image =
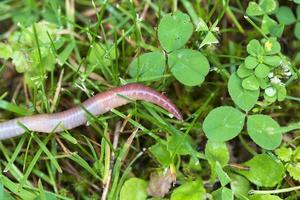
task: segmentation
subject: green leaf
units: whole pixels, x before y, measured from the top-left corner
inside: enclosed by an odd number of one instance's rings
[[[108,54],[108,47],[101,43],[96,43],[96,42],[91,45],[90,46],[90,52],[87,57],[88,62],[92,64],[92,65],[96,65],[97,67],[102,68],[103,66],[107,67],[112,65],[112,61],[116,59],[116,51],[115,46],[113,46],[111,51]]]
[[[193,142],[190,137],[189,135],[184,135],[179,132],[173,132],[171,136],[168,137],[167,144],[167,149],[171,154],[182,155],[190,155],[195,156],[197,152],[196,151],[193,147]]]
[[[300,22],[297,22],[295,26],[294,33],[295,37],[299,40],[300,40]]]
[[[221,164],[218,162],[216,162],[215,169],[216,172],[219,178],[220,182],[223,187],[230,183],[231,181],[230,177],[228,175],[222,168]]]
[[[264,64],[259,64],[255,69],[255,76],[259,78],[263,78],[267,77],[270,72],[270,68]]]
[[[285,100],[285,99],[287,95],[287,91],[284,85],[279,85],[277,88],[277,99],[278,101],[282,101]]]
[[[184,44],[188,41],[191,36],[193,32],[193,25],[190,20],[190,17],[186,14],[183,13],[179,11],[176,11],[176,12],[165,15],[161,20],[158,26],[158,38],[163,49],[169,52],[173,51],[180,48],[184,46]]]
[[[206,197],[206,192],[203,186],[203,183],[199,180],[195,181],[193,181],[185,183],[174,190],[171,196],[170,200],[194,200],[205,199]]]
[[[235,173],[230,173],[229,175],[232,181],[230,183],[230,187],[232,190],[235,196],[239,199],[247,199],[248,193],[250,189],[250,184],[248,180],[246,178]]]
[[[296,4],[300,4],[300,0],[294,0],[292,1],[296,3]]]
[[[267,194],[263,195],[261,195],[255,194],[257,195],[253,195],[249,196],[249,200],[283,200],[279,197],[274,195]]]
[[[201,48],[206,45],[215,44],[219,43],[218,39],[216,38],[214,34],[210,31],[206,34],[206,35],[202,42],[201,43],[199,47],[200,48]]]
[[[164,55],[160,52],[149,52],[151,53],[146,53],[139,56],[132,61],[129,67],[129,73],[131,77],[136,78],[151,78],[155,77],[159,78],[163,75],[165,68],[165,59]]]
[[[286,162],[290,161],[293,154],[293,150],[291,148],[285,147],[281,147],[277,149],[276,148],[275,152],[279,159]]]
[[[259,5],[266,14],[271,14],[276,11],[276,10],[278,6],[277,1],[275,0],[260,0]]]
[[[202,55],[199,51],[188,49],[181,49],[173,52],[169,55],[168,63],[172,73],[178,81],[179,81],[185,85],[189,86],[193,86],[200,85],[204,80],[206,75],[208,74],[210,65],[208,61],[205,56]]]
[[[245,67],[248,69],[254,69],[259,64],[257,58],[256,58],[252,56],[248,56],[247,58],[246,56],[245,63]]]
[[[238,77],[243,78],[247,77],[253,74],[253,70],[251,69],[246,68],[244,63],[242,63],[238,68],[237,73]]]
[[[276,24],[278,23],[274,24],[274,25],[270,27],[269,32],[270,30],[270,35],[274,37],[278,37],[278,38],[282,36],[285,26],[282,24]]]
[[[0,42],[0,58],[2,58],[6,60],[7,59],[11,57],[12,57],[13,51],[10,45]]]
[[[275,31],[280,32],[277,34],[281,34],[280,31],[276,30],[277,31],[273,30],[273,29],[277,27],[277,30],[278,29],[277,25],[278,26],[277,22],[271,18],[267,15],[264,15],[262,21],[262,23],[261,28],[263,33],[265,34],[269,34],[271,31],[272,29],[274,33],[275,32],[277,32]]]
[[[277,56],[264,56],[264,63],[273,67],[275,67],[279,66],[282,62],[282,61],[281,57]]]
[[[281,47],[279,43],[275,37],[272,37],[268,39],[263,41],[264,45],[264,49],[267,54],[267,55],[271,55],[280,53],[281,49]]]
[[[244,163],[245,166],[249,167],[249,170],[236,170],[238,173],[244,176],[253,183],[258,186],[265,187],[273,187],[277,184],[280,183],[284,176],[285,169],[282,163],[276,160],[276,162],[273,158],[266,154],[257,154],[250,160]]]
[[[206,136],[210,139],[214,141],[218,141],[220,142],[227,141],[237,136],[241,131],[243,127],[245,119],[245,114],[244,114],[238,110],[232,107],[226,106],[222,106],[212,110],[206,117],[203,123],[203,130]]]
[[[64,65],[67,60],[70,56],[70,55],[75,47],[76,45],[74,41],[72,40],[64,49],[58,56],[58,61],[59,65],[62,65],[60,66]]]
[[[216,142],[209,140],[208,140],[205,147],[205,155],[208,161],[208,162],[213,163],[217,162],[220,163],[221,167],[222,167],[228,164],[229,160],[229,152],[225,142]]]
[[[248,43],[247,47],[247,51],[250,55],[255,56],[259,55],[263,55],[264,51],[264,50],[259,41],[255,39],[253,39]]]
[[[293,177],[294,180],[299,181],[300,181],[300,163],[295,163],[297,164],[289,164],[288,163],[287,170],[289,173],[291,177]]]
[[[120,200],[146,200],[147,198],[147,188],[148,184],[145,180],[137,178],[130,178],[124,183],[121,189],[120,196]]]
[[[259,90],[259,88],[260,84],[258,80],[255,76],[256,75],[252,75],[248,77],[244,79],[243,79],[242,83],[242,87],[247,90],[255,91]]]
[[[259,115],[252,115],[248,117],[247,124],[247,130],[249,135],[254,142],[261,147],[265,149],[272,150],[276,148],[280,145],[282,138],[282,134],[280,133],[274,133],[274,131],[280,127],[277,122],[270,117],[270,116],[258,114]]]
[[[259,16],[264,14],[264,12],[260,6],[255,2],[254,1],[250,1],[246,10],[246,14],[249,16]]]
[[[279,8],[276,13],[277,21],[278,19],[279,23],[281,23],[285,25],[288,25],[293,24],[296,20],[296,19],[291,9],[292,8],[290,8],[286,6],[282,6],[280,7]]]
[[[168,151],[166,146],[160,143],[156,143],[156,144],[150,147],[149,150],[151,153],[157,160],[162,166],[168,167],[172,162],[171,155],[169,151]]]
[[[237,73],[233,73],[230,77],[228,83],[228,91],[231,97],[235,104],[245,111],[248,111],[252,109],[256,103],[258,99],[259,95],[259,90],[255,90],[253,91],[244,89],[242,86],[242,80],[235,74]]]
[[[16,68],[16,71],[20,73],[23,73],[29,70],[30,68],[29,64],[28,63],[28,59],[25,57],[27,57],[24,52],[18,51],[14,51],[12,56],[12,60]]]

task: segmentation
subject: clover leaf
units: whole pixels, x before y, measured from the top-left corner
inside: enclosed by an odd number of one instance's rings
[[[266,14],[271,14],[276,10],[278,6],[276,1],[274,0],[260,0],[258,4],[252,0],[249,4],[246,11],[247,15],[252,16],[260,16]]]

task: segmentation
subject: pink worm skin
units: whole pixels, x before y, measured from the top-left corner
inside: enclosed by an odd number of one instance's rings
[[[176,106],[164,95],[144,85],[136,83],[132,83],[112,89],[108,91],[98,94],[82,103],[82,105],[87,111],[96,116],[107,112],[114,108],[124,105],[134,100],[142,100],[153,103],[163,108],[169,112],[179,120],[182,120],[182,117]],[[11,120],[0,123],[0,140],[14,137],[23,134],[26,130],[19,124],[23,124],[27,129],[31,131],[48,133],[59,132],[77,127],[86,123],[87,121],[87,113],[82,107],[77,106],[62,112],[51,114],[40,114],[32,116],[16,118]]]

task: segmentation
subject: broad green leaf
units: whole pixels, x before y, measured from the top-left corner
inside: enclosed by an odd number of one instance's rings
[[[233,200],[234,196],[233,195],[233,191],[226,187],[220,187],[220,188],[212,192],[212,194],[213,200]]]
[[[186,14],[183,13],[179,11],[176,11],[176,12],[165,15],[161,20],[158,26],[158,38],[163,49],[169,52],[173,51],[180,48],[184,46],[184,44],[188,41],[191,36],[193,32],[193,25],[190,20],[190,17]]]
[[[259,78],[263,78],[267,77],[270,72],[270,69],[267,65],[263,64],[259,64],[255,69],[255,76]]]
[[[294,0],[292,1],[298,4],[300,4],[300,0]]]
[[[272,14],[277,9],[278,5],[276,0],[260,0],[259,5],[263,11],[267,14]]]
[[[204,80],[206,75],[208,74],[210,65],[208,61],[205,56],[202,55],[199,51],[188,49],[181,49],[175,51],[170,54],[169,55],[168,62],[170,69],[172,73],[178,81],[179,81],[185,85],[189,86],[193,86],[200,85]]]
[[[278,26],[277,22],[271,18],[267,15],[264,15],[262,21],[262,23],[261,28],[263,33],[265,34],[269,34],[274,27]],[[274,33],[274,30],[273,31]]]
[[[242,64],[238,67],[237,73],[238,77],[243,78],[247,77],[253,74],[254,73],[252,69],[250,69],[246,68],[244,63]]]
[[[279,159],[286,162],[290,161],[293,154],[293,150],[291,148],[285,147],[281,147],[277,149],[276,148],[275,152]]]
[[[227,141],[237,136],[241,131],[244,125],[245,118],[245,114],[244,114],[238,110],[232,107],[226,106],[222,106],[212,110],[206,117],[203,123],[203,130],[206,136],[210,139],[214,141],[218,141],[220,142]]]
[[[230,187],[232,190],[235,196],[239,198],[237,199],[247,199],[246,196],[247,198],[250,188],[250,184],[248,180],[244,177],[235,173],[230,173],[229,175],[232,181],[230,183]]]
[[[256,103],[258,99],[259,95],[259,90],[255,90],[253,91],[244,89],[242,86],[242,80],[235,74],[237,73],[233,73],[230,77],[228,83],[228,91],[231,97],[235,104],[245,111],[248,111],[252,109]]]
[[[165,69],[165,60],[164,55],[160,52],[149,52],[151,53],[146,53],[139,56],[132,61],[129,67],[129,73],[131,77],[136,78],[147,78],[156,77],[160,78],[163,74]]]
[[[297,22],[295,26],[294,33],[295,37],[299,40],[300,40],[300,22]]]
[[[245,67],[249,69],[253,69],[259,64],[257,58],[252,56],[248,56],[247,58],[246,56],[245,63]]]
[[[222,200],[234,200],[234,195],[232,190],[226,187],[223,187],[222,190]]]
[[[270,35],[274,37],[278,37],[278,38],[282,36],[285,26],[282,24],[276,24],[278,23],[274,24],[273,26],[269,27]]]
[[[255,39],[254,39],[250,41],[247,46],[247,51],[250,55],[254,56],[261,55],[264,53],[264,50],[259,41]]]
[[[219,43],[218,39],[216,38],[214,34],[210,31],[206,34],[206,35],[202,42],[201,43],[199,47],[200,48],[201,48],[206,45],[215,44]]]
[[[291,9],[292,8],[290,8],[286,6],[282,6],[280,7],[279,8],[276,13],[277,21],[278,19],[279,23],[281,23],[285,25],[288,25],[293,24],[296,20],[296,19]]]
[[[230,183],[231,181],[230,177],[228,175],[222,168],[221,164],[218,162],[216,162],[215,169],[216,172],[219,178],[220,182],[223,187]]]
[[[254,1],[250,1],[246,10],[246,14],[250,16],[259,16],[264,14],[264,12],[260,6],[255,2]]]
[[[220,163],[221,167],[222,167],[228,164],[229,160],[229,152],[225,142],[216,142],[209,140],[208,140],[205,147],[205,155],[208,161],[211,163],[217,162]]]
[[[247,124],[247,130],[249,135],[254,142],[261,147],[265,149],[272,150],[276,148],[280,145],[282,138],[282,134],[280,133],[274,133],[274,131],[280,127],[277,122],[270,117],[270,116],[258,114],[259,115],[252,115],[248,117]]]
[[[296,163],[294,164],[288,164],[287,169],[287,170],[289,173],[291,177],[293,177],[294,180],[299,181],[300,181],[300,163]]]
[[[14,51],[13,55],[12,56],[12,61],[14,64],[16,68],[16,71],[20,73],[23,73],[29,70],[30,68],[27,57],[24,52],[18,51]]]
[[[284,176],[285,169],[282,163],[278,161],[266,154],[257,154],[250,160],[244,163],[245,166],[249,167],[249,170],[236,170],[238,173],[244,176],[253,183],[258,186],[265,187],[273,187],[281,182]]]
[[[158,143],[156,143],[156,144],[150,147],[149,150],[151,153],[157,160],[160,164],[166,167],[168,167],[172,162],[171,155],[169,151],[168,151],[166,146],[162,144]]]
[[[187,182],[175,189],[172,194],[170,200],[194,200],[205,199],[206,197],[206,192],[203,186],[203,184],[200,180],[196,180],[196,181]]]
[[[6,60],[7,59],[11,57],[12,57],[13,51],[10,45],[0,42],[0,58],[2,58]]]
[[[274,195],[267,194],[261,195],[255,194],[257,195],[253,195],[249,196],[249,200],[283,200],[279,197]]]
[[[137,178],[130,178],[124,183],[121,189],[120,196],[120,200],[146,200],[147,198],[147,188],[148,184],[145,180]]]
[[[242,87],[247,90],[254,91],[260,90],[259,89],[260,83],[258,79],[254,76],[256,75],[252,75],[242,80]]]
[[[172,154],[186,155],[190,155],[194,156],[197,152],[196,151],[193,147],[193,141],[190,137],[189,135],[184,135],[180,133],[174,131],[172,135],[168,137],[167,144],[167,150]]]

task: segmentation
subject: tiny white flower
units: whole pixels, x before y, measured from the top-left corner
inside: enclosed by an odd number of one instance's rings
[[[276,89],[273,88],[273,87],[269,87],[265,89],[265,93],[266,95],[271,97],[275,95],[276,93]]]
[[[274,76],[274,77],[270,79],[271,83],[276,84],[280,84],[281,82],[281,80],[276,76]]]
[[[273,78],[274,77],[274,73],[272,72],[271,71],[268,75],[269,78]]]
[[[289,71],[285,72],[284,74],[289,77],[290,76],[293,74]]]

